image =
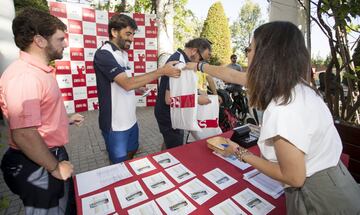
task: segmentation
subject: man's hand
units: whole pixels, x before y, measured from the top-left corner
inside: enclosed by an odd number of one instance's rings
[[[177,68],[174,65],[179,62],[177,61],[170,61],[161,68],[159,69],[161,72],[161,74],[167,76],[176,78],[180,77],[180,75],[181,71]]]
[[[185,67],[185,69],[192,70],[196,72],[197,70],[197,63],[192,62],[188,62]]]
[[[211,103],[211,101],[208,97],[207,95],[198,95],[198,104],[201,105],[206,105]]]
[[[73,172],[73,165],[68,161],[60,161],[56,169],[51,173],[52,176],[60,180],[66,180],[71,177],[71,176]]]
[[[84,116],[77,113],[75,114],[73,114],[70,118],[70,122],[69,120],[70,125],[75,124],[76,126],[80,126],[82,125],[85,118]]]

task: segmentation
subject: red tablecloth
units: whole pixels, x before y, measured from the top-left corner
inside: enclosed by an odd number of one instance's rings
[[[127,210],[136,207],[149,201],[154,200],[176,189],[180,190],[184,195],[197,209],[191,214],[212,214],[208,209],[214,206],[247,188],[249,188],[275,206],[276,208],[269,213],[272,214],[286,214],[285,199],[284,195],[283,195],[277,199],[275,199],[258,189],[243,179],[243,174],[253,169],[252,167],[249,168],[243,171],[213,154],[211,150],[206,145],[206,140],[201,140],[185,145],[146,156],[154,165],[158,169],[137,176],[128,163],[141,158],[137,158],[126,162],[126,166],[133,175],[133,177],[126,179],[103,188],[96,191],[79,196],[78,193],[76,183],[76,175],[74,178],[77,208],[78,214],[82,214],[82,208],[81,199],[101,192],[109,190],[112,197],[115,208],[118,214],[127,214]],[[155,162],[156,161],[152,158],[154,155],[163,153],[167,151],[170,153],[180,161],[184,165],[195,174],[197,178],[219,193],[203,204],[199,205],[178,188],[191,180],[191,179],[179,184],[169,176],[163,168]],[[114,189],[115,187],[137,181],[141,184],[149,199],[134,205],[125,209],[121,208]],[[163,172],[167,177],[175,186],[174,188],[156,195],[153,195],[140,178],[152,175],[159,172]],[[238,182],[223,190],[222,191],[206,179],[203,174],[216,168],[219,168],[237,180]],[[259,150],[257,146],[250,149],[254,154],[259,154]],[[232,131],[220,135],[226,137],[231,137]],[[247,210],[239,205],[245,212]]]

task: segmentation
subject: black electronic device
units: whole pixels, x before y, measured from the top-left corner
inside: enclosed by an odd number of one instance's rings
[[[258,137],[257,133],[253,132],[252,132],[251,128],[247,125],[242,125],[244,126],[240,126],[233,129],[234,132],[230,139],[235,142],[241,146],[245,148],[248,148],[257,144]]]

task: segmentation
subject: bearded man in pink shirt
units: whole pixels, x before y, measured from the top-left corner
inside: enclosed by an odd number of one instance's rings
[[[61,94],[55,76],[55,69],[47,65],[50,61],[62,58],[63,51],[67,44],[65,40],[66,26],[57,18],[45,12],[34,9],[28,8],[20,12],[13,21],[12,26],[15,43],[20,49],[20,57],[6,68],[0,79],[0,105],[9,126],[9,148],[2,159],[1,168],[6,183],[12,192],[20,196],[25,208],[25,214],[76,214],[71,177],[73,170],[73,166],[69,161],[64,145],[68,143],[68,126],[73,123],[80,125],[84,118],[79,113],[68,118],[66,113]]]

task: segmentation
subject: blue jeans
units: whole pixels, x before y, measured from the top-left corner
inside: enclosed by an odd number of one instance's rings
[[[139,130],[138,125],[136,122],[130,129],[123,131],[110,131],[108,132],[102,131],[102,134],[104,138],[109,157],[110,160],[113,164],[122,162],[128,159],[128,152],[132,152],[137,150],[139,146],[138,137],[139,139]]]

